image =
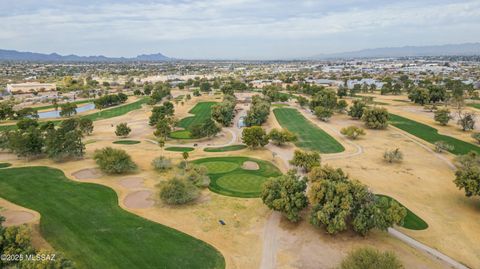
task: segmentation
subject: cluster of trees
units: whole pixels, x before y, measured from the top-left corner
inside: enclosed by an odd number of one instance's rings
[[[60,113],[59,113],[61,117],[70,117],[77,114],[77,105],[74,103],[66,102],[68,103],[61,104],[60,107]]]
[[[56,161],[63,161],[74,158],[81,158],[84,154],[85,146],[82,141],[83,136],[90,134],[93,130],[93,122],[89,119],[79,119],[73,118],[62,121],[60,125],[56,127],[53,122],[48,122],[41,125],[35,120],[31,119],[25,119],[17,122],[17,129],[3,132],[0,137],[0,148],[6,149],[11,151],[19,157],[30,159],[45,156]]]
[[[470,112],[459,109],[457,114],[458,118],[457,123],[463,131],[466,131],[473,130],[475,126],[476,121],[476,117],[475,113]],[[436,109],[434,112],[434,120],[443,126],[446,126],[450,120],[454,118],[448,108],[439,108],[441,109]]]
[[[94,100],[95,107],[98,109],[103,109],[108,107],[115,106],[120,104],[125,103],[128,98],[129,97],[125,94],[123,93],[119,93],[117,94],[105,95]]]
[[[286,93],[281,93],[282,89],[280,86],[274,85],[267,85],[269,86],[265,86],[262,90],[263,95],[268,98],[271,102],[286,102],[289,100],[290,96],[290,95]]]
[[[197,138],[208,137],[208,138],[212,137],[216,135],[221,131],[221,127],[217,125],[217,123],[211,118],[207,118],[204,122],[194,125],[189,128],[190,133],[193,138]]]
[[[14,109],[14,105],[12,102],[8,101],[2,101],[4,102],[0,102],[0,120],[20,120],[26,118],[31,118],[35,119],[39,117],[36,109],[28,107],[17,110]]]
[[[235,91],[236,92],[242,92],[247,90],[248,88],[246,84],[240,81],[235,80],[231,80],[233,81],[230,81],[221,87],[221,90],[223,94],[228,95],[233,95]]]
[[[358,119],[362,120],[367,128],[372,129],[385,129],[388,125],[389,115],[388,111],[384,108],[376,107],[371,107],[367,105],[364,101],[358,100],[354,100],[348,111],[348,115],[354,119]]]
[[[354,140],[358,138],[359,136],[363,136],[365,135],[365,131],[361,128],[354,126],[349,126],[341,129],[340,133],[343,135],[344,135],[350,139]]]
[[[269,141],[279,146],[289,142],[293,142],[297,141],[297,136],[287,130],[273,128],[268,134],[261,126],[254,126],[248,127],[243,128],[242,135],[242,142],[246,145],[251,148],[256,148],[263,147],[269,143]]]
[[[93,157],[100,169],[104,172],[108,174],[120,174],[132,172],[136,170],[137,166],[132,160],[129,154],[125,150],[112,148],[113,147],[106,147],[104,148],[95,150]]]
[[[4,217],[0,215],[0,252],[2,256],[0,260],[0,268],[9,268],[30,269],[34,268],[63,269],[71,269],[75,268],[75,264],[58,253],[54,253],[46,250],[37,250],[32,245],[32,233],[29,227],[25,225],[5,227],[3,227]],[[46,259],[25,259],[30,255],[34,257],[38,256]],[[18,257],[23,255],[24,259],[16,259],[13,257]],[[12,257],[12,259],[2,258],[5,257]]]
[[[324,227],[329,234],[335,234],[346,230],[350,227],[356,232],[364,236],[372,229],[386,230],[396,224],[402,224],[407,213],[406,209],[393,200],[376,196],[366,186],[355,180],[351,180],[342,170],[320,165],[314,167],[308,175],[309,188],[307,193],[306,180],[295,175],[295,170],[280,178],[268,180],[263,187],[261,196],[262,200],[269,208],[282,212],[290,221],[300,221],[300,212],[310,204],[311,208],[309,219],[310,223],[318,227]]]
[[[252,103],[250,109],[247,113],[247,115],[244,121],[246,126],[259,126],[266,122],[270,113],[270,109],[271,103],[269,100],[258,95],[256,95],[252,97]]]
[[[290,164],[295,166],[301,169],[306,172],[312,171],[311,170],[315,167],[320,166],[321,162],[321,158],[319,153],[315,151],[311,151],[311,152],[299,150],[295,150],[293,158],[289,162]]]
[[[235,95],[234,97],[233,92],[227,92],[229,93],[224,93],[223,101],[220,103],[216,104],[211,107],[211,115],[213,119],[222,125],[226,127],[230,126],[232,121],[235,116],[235,112],[236,100]]]

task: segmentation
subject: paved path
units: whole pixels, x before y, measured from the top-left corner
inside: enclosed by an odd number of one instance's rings
[[[264,228],[263,241],[263,245],[262,258],[260,268],[263,269],[276,269],[276,258],[278,246],[277,233],[280,221],[281,215],[279,212],[273,211],[270,216],[266,223]]]

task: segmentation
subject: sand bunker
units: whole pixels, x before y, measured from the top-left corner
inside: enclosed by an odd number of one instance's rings
[[[144,179],[140,177],[128,177],[120,180],[120,185],[126,188],[131,189],[138,188],[143,186]]]
[[[154,206],[155,202],[154,200],[150,198],[152,194],[152,191],[147,190],[143,190],[141,191],[137,191],[129,194],[125,197],[124,202],[125,206],[129,208],[136,209],[140,209],[149,208]]]
[[[245,161],[242,165],[242,169],[249,170],[259,170],[259,166],[258,163],[251,161]]]
[[[96,179],[101,177],[102,175],[101,171],[99,169],[95,168],[91,168],[87,169],[84,169],[77,171],[71,174],[77,179],[81,179],[79,180],[86,179]]]
[[[7,227],[10,226],[14,226],[23,224],[31,222],[35,217],[35,215],[29,212],[17,210],[9,210],[2,212],[2,215],[7,219],[3,225]]]

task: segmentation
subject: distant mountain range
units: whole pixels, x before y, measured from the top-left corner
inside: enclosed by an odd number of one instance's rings
[[[393,47],[381,48],[367,49],[355,51],[329,54],[321,54],[309,58],[311,59],[331,59],[340,58],[344,59],[349,58],[371,58],[394,57],[423,56],[461,56],[480,55],[480,43],[466,43],[462,44],[455,44],[432,46],[415,46]]]
[[[0,61],[20,61],[43,62],[114,62],[133,61],[152,62],[169,61],[173,59],[166,56],[160,53],[154,54],[143,54],[133,58],[118,57],[120,58],[101,56],[89,56],[67,55],[63,56],[56,53],[46,54],[41,53],[25,52],[21,52],[14,50],[4,50],[0,49]]]

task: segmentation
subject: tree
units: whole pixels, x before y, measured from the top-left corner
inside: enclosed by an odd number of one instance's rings
[[[115,132],[116,136],[123,137],[127,137],[131,131],[131,130],[130,126],[129,128],[126,122],[122,123],[121,123],[117,125],[116,126],[116,130]]]
[[[259,126],[253,126],[251,127],[245,127],[242,132],[242,142],[246,145],[251,148],[254,148],[263,147],[268,144],[269,137],[268,136],[265,130]]]
[[[403,159],[403,154],[398,148],[394,150],[387,150],[385,151],[383,156],[384,160],[388,162],[388,163],[401,162]]]
[[[455,176],[454,183],[460,190],[464,189],[466,197],[476,196],[480,196],[480,155],[476,152],[473,151],[467,154],[457,157],[457,171],[455,172]]]
[[[264,204],[268,206],[270,209],[282,212],[287,219],[293,222],[298,222],[300,219],[300,212],[309,204],[305,193],[307,186],[306,181],[298,177],[295,170],[290,170],[287,174],[277,178],[271,178],[264,183],[261,194],[261,198]]]
[[[298,167],[303,169],[305,172],[309,172],[312,168],[319,166],[320,166],[321,158],[319,153],[317,152],[308,152],[299,150],[295,150],[294,153],[293,159],[289,161],[290,164]]]
[[[200,91],[204,92],[208,92],[211,91],[211,84],[208,82],[202,82],[200,85]]]
[[[351,105],[349,112],[348,110],[348,115],[350,116],[354,119],[361,119],[364,109],[368,108],[367,107],[367,105],[365,102],[357,100],[354,100],[352,106]]]
[[[348,256],[341,262],[340,269],[379,269],[400,269],[404,267],[393,252],[381,252],[372,248],[367,247],[357,249],[348,254]]]
[[[244,121],[247,127],[248,126],[259,126],[266,122],[270,113],[270,108],[271,104],[270,101],[263,98],[258,95],[256,95],[252,97],[252,104],[249,111],[248,111]]]
[[[459,113],[459,118],[457,122],[458,125],[460,125],[463,131],[473,130],[475,125],[475,114],[470,112],[465,112],[463,113]]]
[[[14,111],[13,109],[14,105],[12,102],[8,101],[2,101],[4,102],[0,102],[0,120],[4,120],[15,117],[14,116]]]
[[[45,142],[44,136],[40,129],[38,128],[38,124],[34,125],[25,126],[17,130],[6,133],[6,139],[7,147],[14,153],[19,157],[23,157],[28,159],[35,158],[39,156],[43,153],[43,149]]]
[[[165,118],[165,119],[160,120],[156,125],[156,130],[154,131],[154,135],[159,138],[161,138],[165,140],[170,134],[172,131],[172,125],[170,120]]]
[[[80,118],[79,121],[79,125],[80,131],[81,131],[83,135],[91,135],[93,131],[94,127],[93,125],[93,121],[91,119],[85,118]]]
[[[225,95],[223,99],[223,102],[212,106],[211,109],[211,114],[213,119],[221,124],[226,127],[226,126],[230,126],[233,119],[235,115],[235,111],[236,99],[233,95]]]
[[[408,96],[409,99],[415,103],[422,105],[430,101],[430,96],[428,90],[423,88],[416,88],[412,90],[411,90]]]
[[[354,126],[349,126],[341,129],[341,134],[346,136],[350,139],[354,140],[361,136],[365,135],[365,131],[361,128]]]
[[[70,117],[76,114],[77,114],[77,106],[75,103],[71,103],[67,102],[67,103],[60,105],[61,110],[60,112],[60,116],[63,117]]]
[[[348,95],[348,88],[342,85],[343,86],[338,87],[337,92],[337,96],[340,98],[342,98]]]
[[[314,114],[321,120],[326,122],[327,121],[328,121],[333,114],[333,110],[329,108],[327,108],[320,106],[316,106],[314,110]]]
[[[444,126],[448,124],[448,123],[452,118],[452,116],[450,114],[450,110],[446,108],[442,109],[439,109],[434,112],[434,120],[438,122],[442,125]]]
[[[176,205],[185,204],[194,200],[199,197],[199,192],[197,188],[191,183],[187,181],[174,178],[174,179],[169,180],[160,184],[160,198],[164,203],[172,205]]]
[[[388,126],[388,122],[389,116],[388,111],[384,108],[372,107],[374,108],[368,108],[364,110],[361,119],[365,124],[366,127],[370,129],[384,129]]]
[[[346,110],[348,106],[347,102],[344,100],[339,100],[337,104],[336,109],[339,113],[344,113]]]
[[[435,147],[435,152],[440,153],[444,152],[445,151],[450,151],[450,152],[454,150],[454,146],[447,143],[448,142],[442,141],[437,141],[434,143]]]
[[[182,158],[186,161],[187,161],[189,157],[189,153],[185,151],[186,152],[182,152]]]
[[[311,101],[310,102],[310,109],[313,110],[317,107],[320,106],[325,107],[323,108],[334,110],[337,104],[337,97],[334,91],[325,89],[322,89],[313,96]]]
[[[94,159],[102,171],[108,174],[119,174],[131,172],[137,169],[137,165],[132,161],[130,155],[127,154],[127,152],[121,149],[116,149],[109,147],[104,148],[95,150],[94,155]]]
[[[268,135],[269,139],[272,140],[273,143],[280,146],[288,142],[293,142],[297,141],[297,136],[289,131],[284,129],[280,130],[275,128],[271,130]]]
[[[297,103],[302,107],[306,106],[308,103],[308,99],[302,96],[297,96]]]

